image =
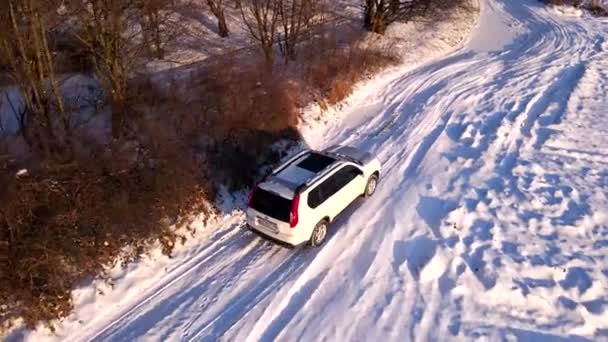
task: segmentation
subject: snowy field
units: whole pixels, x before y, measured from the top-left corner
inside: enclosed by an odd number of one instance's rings
[[[328,242],[320,249],[287,250],[245,232],[241,210],[225,214],[182,247],[172,260],[158,253],[122,271],[116,269],[114,288],[97,282],[74,291],[75,313],[58,325],[56,335],[44,330],[15,333],[11,339],[34,341],[219,341],[356,341],[465,340],[514,341],[608,340],[608,96],[608,19],[564,16],[534,0],[483,0],[480,20],[467,42],[448,55],[431,57],[448,46],[421,46],[421,54],[409,56],[423,65],[403,64],[362,85],[343,108],[326,120],[306,120],[303,132],[308,144],[318,149],[336,143],[349,144],[372,151],[383,161],[383,176],[374,198],[357,202],[334,225]]]

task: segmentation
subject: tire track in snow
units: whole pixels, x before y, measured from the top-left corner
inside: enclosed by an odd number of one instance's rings
[[[219,314],[203,323],[200,329],[196,331],[189,337],[190,333],[186,334],[188,341],[198,341],[202,340],[209,341],[214,341],[221,337],[235,322],[239,320],[242,313],[247,311],[260,302],[268,295],[276,290],[293,274],[297,273],[301,268],[305,267],[301,255],[297,254],[292,254],[271,271],[271,273],[266,276],[253,287],[232,300]]]
[[[206,288],[220,275],[225,272],[238,272],[225,279],[238,279],[258,260],[264,256],[269,257],[282,249],[267,242],[257,239],[251,240],[251,234],[237,227],[238,228],[229,228],[209,245],[203,247],[202,252],[196,257],[181,265],[169,273],[168,281],[152,289],[149,295],[144,296],[144,300],[134,305],[118,318],[114,320],[89,340],[104,341],[108,339],[132,339],[134,332],[141,331],[141,325],[145,325],[146,318],[156,311],[170,309],[171,302],[166,302],[167,298],[180,297],[184,298],[195,289]],[[203,265],[211,265],[211,268],[205,268],[205,277],[192,284],[192,274],[203,267]],[[180,293],[174,291],[181,288],[188,288]],[[234,263],[229,260],[236,260]],[[205,305],[205,301],[200,305]],[[207,294],[206,298],[211,294]]]
[[[553,121],[559,118],[564,112],[569,98],[583,76],[585,71],[585,67],[584,63],[578,63],[564,69],[557,75],[555,79],[546,89],[533,99],[525,111],[525,120],[522,124],[521,131],[525,136],[530,137],[531,130],[541,114],[547,111],[551,104],[556,103],[559,107],[552,109],[554,113]]]
[[[129,320],[132,315],[159,296],[166,290],[170,288],[178,282],[186,277],[199,266],[210,261],[218,256],[224,249],[232,243],[226,243],[226,236],[231,241],[237,234],[237,239],[241,234],[235,233],[235,229],[229,228],[220,232],[220,237],[212,237],[213,243],[206,248],[204,252],[197,255],[184,264],[180,265],[169,273],[164,283],[149,290],[148,294],[142,296],[143,300],[134,304],[117,318],[112,321],[90,338],[90,340],[102,340],[112,334],[112,330],[119,329],[115,326],[120,326],[124,320]]]

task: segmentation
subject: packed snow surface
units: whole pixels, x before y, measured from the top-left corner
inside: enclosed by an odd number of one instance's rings
[[[449,55],[436,58],[413,70],[409,65],[394,69],[361,88],[337,116],[322,126],[304,130],[307,143],[316,148],[346,143],[373,152],[383,163],[382,178],[374,197],[358,202],[333,224],[328,242],[320,249],[288,250],[256,237],[244,230],[244,215],[239,211],[227,214],[173,260],[157,262],[149,258],[127,270],[106,294],[88,285],[74,292],[77,309],[53,334],[41,329],[20,336],[32,341],[53,340],[130,341],[136,339],[156,341],[288,341],[533,340],[608,340],[608,96],[608,21],[599,18],[562,16],[535,0],[484,0],[479,24],[466,44]]]

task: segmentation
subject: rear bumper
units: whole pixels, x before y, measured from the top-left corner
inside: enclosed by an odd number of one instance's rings
[[[287,241],[277,238],[259,230],[253,227],[249,224],[247,224],[247,229],[259,236],[272,242],[287,248],[294,248],[302,246],[306,244],[306,242],[299,242],[301,243],[291,241]]]

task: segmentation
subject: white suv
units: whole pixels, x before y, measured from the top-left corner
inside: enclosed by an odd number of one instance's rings
[[[247,213],[247,225],[252,231],[272,240],[292,247],[308,243],[313,246],[321,246],[327,235],[328,225],[359,196],[369,197],[374,193],[380,176],[380,162],[369,153],[348,146],[335,146],[323,151],[304,151],[298,154],[277,168],[256,185],[249,197]]]

